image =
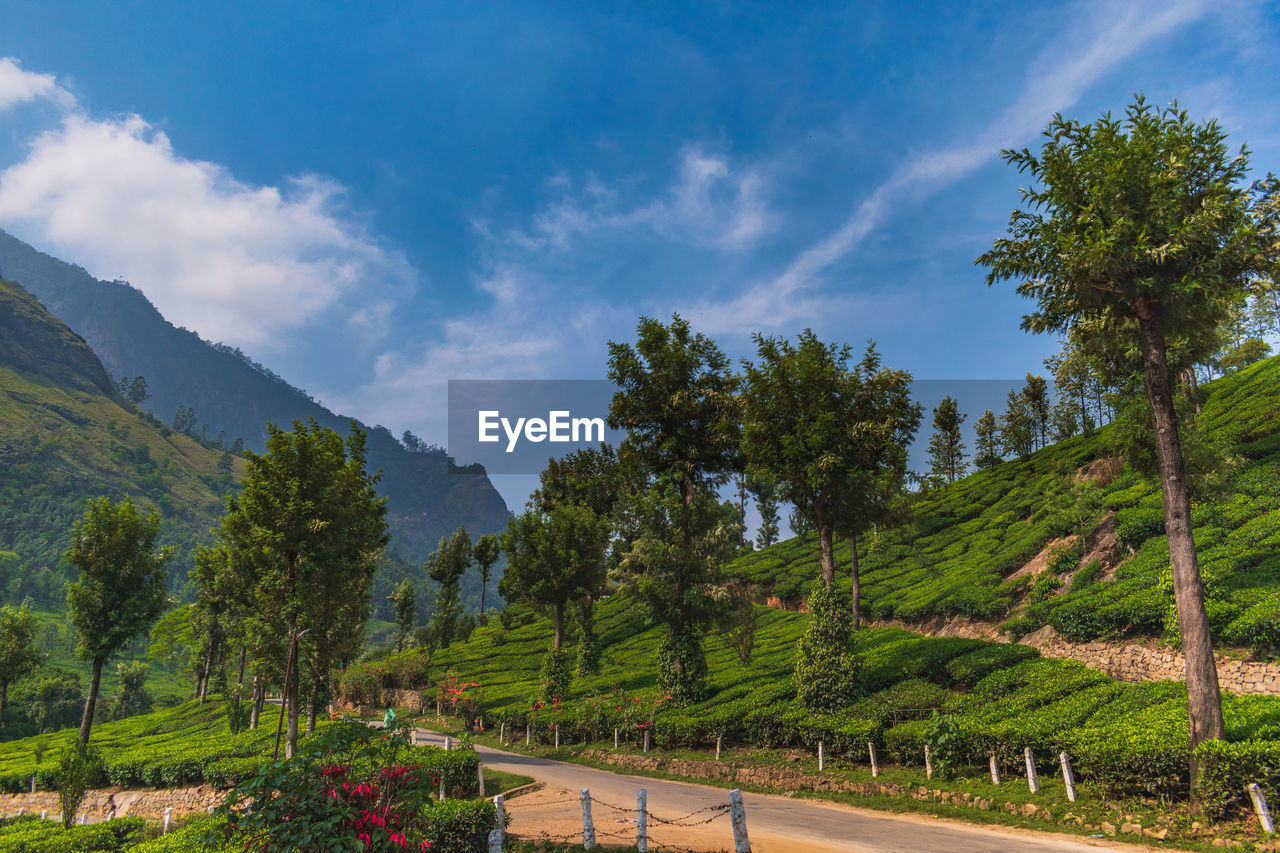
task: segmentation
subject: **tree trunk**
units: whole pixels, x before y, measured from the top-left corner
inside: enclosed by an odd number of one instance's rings
[[[202,673],[200,679],[198,699],[200,704],[204,704],[206,700],[208,688],[215,651],[212,644],[211,644],[205,660]]]
[[[252,702],[249,726],[250,731],[258,729],[260,714],[262,709],[265,693],[264,687],[260,675],[255,672],[252,682]]]
[[[81,744],[87,744],[90,737],[100,685],[101,671],[105,660],[96,657],[91,663],[91,679],[80,728],[79,736]]]
[[[555,607],[554,635],[553,646],[554,650],[560,651],[562,647],[564,612],[564,601],[557,601]]]
[[[0,725],[3,725],[3,714],[4,706],[7,700],[7,695],[8,681],[0,683]]]
[[[856,632],[860,627],[860,583],[859,564],[856,537],[851,536],[849,540],[851,567],[851,591],[853,628]]]
[[[820,540],[820,556],[823,585],[829,588],[834,581],[835,572],[833,536],[832,528],[826,516],[826,509],[823,501],[819,499],[814,502],[814,520]]]
[[[299,703],[299,688],[297,643],[296,638],[290,644],[289,656],[284,691],[282,699],[287,708],[286,741],[285,758],[293,758],[296,749],[298,737],[298,726],[300,710]]]
[[[239,666],[237,680],[237,686],[242,687],[243,685],[246,665],[247,653],[247,649],[242,648],[239,659]]]
[[[319,691],[319,676],[313,676],[311,682],[306,727],[306,734],[309,735],[313,734],[315,730],[317,711],[317,702]]]
[[[488,575],[486,574],[482,578],[482,586],[480,604],[480,611],[482,618],[485,612],[485,605]]]
[[[1169,547],[1172,579],[1185,663],[1191,750],[1205,740],[1223,738],[1225,734],[1218,679],[1204,600],[1204,592],[1193,541],[1188,492],[1166,357],[1161,305],[1153,300],[1138,303],[1139,329],[1161,482],[1166,532]],[[1193,755],[1190,766],[1191,782],[1193,786],[1199,774],[1199,763]]]

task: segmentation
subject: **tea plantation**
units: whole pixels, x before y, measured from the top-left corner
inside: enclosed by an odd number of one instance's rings
[[[433,709],[449,670],[470,687],[464,700],[490,729],[504,723],[517,742],[527,726],[540,743],[552,741],[557,724],[564,742],[609,741],[616,726],[627,741],[637,744],[648,727],[657,747],[708,747],[718,738],[764,746],[814,748],[821,739],[828,753],[865,761],[869,740],[889,759],[914,765],[923,763],[923,730],[933,708],[950,713],[958,724],[964,761],[982,765],[993,750],[1009,772],[1016,772],[1027,745],[1046,763],[1067,750],[1081,775],[1118,790],[1142,793],[1185,793],[1188,747],[1185,687],[1173,682],[1139,685],[1121,683],[1075,662],[1046,659],[1028,647],[957,638],[929,638],[896,628],[867,628],[858,635],[864,698],[838,714],[814,714],[797,705],[793,677],[796,645],[809,616],[760,607],[754,655],[745,666],[721,636],[707,637],[711,697],[688,707],[669,707],[654,685],[660,629],[647,627],[634,600],[615,594],[599,604],[596,623],[603,655],[600,675],[576,678],[569,700],[545,706],[538,702],[540,661],[552,638],[549,623],[522,609],[509,607],[506,627],[497,621],[476,630],[468,641],[434,653],[429,667],[420,649],[346,671],[340,690],[350,703],[377,705],[388,690],[419,689],[422,707]],[[1239,806],[1245,776],[1280,794],[1280,698],[1226,696],[1229,743],[1207,747],[1206,795],[1222,810]]]
[[[1119,429],[1110,424],[1087,437],[1081,435],[1042,450],[1023,460],[1010,460],[928,493],[913,504],[909,522],[859,539],[863,611],[875,619],[897,619],[909,622],[959,615],[1002,623],[1016,637],[1048,624],[1073,641],[1132,636],[1177,636],[1158,482],[1143,479],[1127,464],[1116,479],[1104,484],[1077,481],[1077,474],[1096,460],[1124,456]],[[1193,496],[1193,523],[1215,641],[1252,648],[1257,655],[1272,656],[1280,647],[1280,360],[1277,356],[1207,385],[1194,456],[1211,461],[1209,479]],[[754,584],[785,602],[798,603],[807,583],[819,575],[816,537],[811,535],[743,556],[725,567],[726,574]],[[1063,541],[1061,553],[1037,579],[1005,580],[1056,539],[1084,535],[1091,548],[1095,524],[1112,513],[1124,560],[1110,577],[1100,564],[1079,565],[1085,552],[1078,540]],[[841,543],[836,552],[848,575],[848,543]]]

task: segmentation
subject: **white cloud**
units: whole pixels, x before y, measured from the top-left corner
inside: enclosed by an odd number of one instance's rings
[[[724,156],[712,154],[699,147],[688,147],[680,153],[678,175],[671,185],[645,204],[628,205],[620,192],[589,176],[580,191],[574,194],[571,182],[559,175],[552,183],[564,191],[564,196],[534,216],[527,230],[515,230],[506,235],[513,245],[530,251],[543,248],[568,249],[580,238],[624,235],[634,238],[652,235],[675,243],[729,250],[751,249],[766,234],[773,220],[768,207],[766,176],[757,168],[737,166]]]
[[[839,228],[798,254],[780,274],[722,302],[694,305],[688,312],[709,318],[711,332],[756,328],[766,330],[788,327],[796,316],[815,316],[815,311],[830,299],[807,293],[827,269],[857,249],[867,237],[887,219],[957,181],[994,159],[1002,149],[1022,144],[1042,129],[1054,113],[1068,108],[1107,72],[1152,42],[1207,14],[1213,7],[1204,0],[1145,0],[1122,6],[1096,1],[1083,5],[1073,17],[1084,24],[1060,38],[1043,51],[1026,78],[1020,96],[970,141],[907,159],[861,201]]]
[[[45,249],[75,260],[100,278],[126,278],[145,293],[169,321],[199,331],[206,338],[259,347],[282,346],[281,332],[315,319],[324,312],[342,307],[353,329],[365,340],[379,335],[390,309],[383,296],[368,291],[375,282],[385,293],[411,285],[415,272],[398,253],[387,250],[341,212],[342,187],[315,175],[289,179],[280,186],[255,186],[239,181],[219,164],[185,159],[175,151],[167,135],[137,116],[99,121],[75,111],[64,117],[60,126],[35,137],[24,160],[0,172],[0,222]],[[343,300],[360,290],[358,303],[344,307]]]
[[[19,104],[40,99],[47,100],[63,108],[71,108],[74,104],[74,98],[67,90],[58,84],[55,75],[24,71],[17,59],[10,57],[0,57],[0,111]]]

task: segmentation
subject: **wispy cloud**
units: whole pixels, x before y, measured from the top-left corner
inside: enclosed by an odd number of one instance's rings
[[[510,230],[505,236],[515,246],[529,251],[548,248],[567,249],[580,239],[625,236],[635,240],[656,236],[674,243],[730,250],[746,250],[766,235],[773,219],[768,205],[766,176],[760,168],[733,163],[728,157],[693,145],[680,152],[676,179],[654,197],[637,204],[617,189],[590,175],[576,191],[563,176],[555,182],[564,189],[563,196],[536,214],[526,228]]]
[[[68,109],[75,105],[72,94],[58,83],[55,75],[25,71],[17,59],[10,57],[0,57],[0,111],[19,104],[42,99]]]
[[[713,332],[749,328],[767,330],[788,327],[796,317],[815,316],[815,310],[830,299],[810,292],[828,269],[852,253],[886,220],[907,210],[994,159],[1002,149],[1023,144],[1041,130],[1053,114],[1067,109],[1108,72],[1153,42],[1206,15],[1214,7],[1205,0],[1182,0],[1170,3],[1147,0],[1117,7],[1114,3],[1093,2],[1082,5],[1072,17],[1082,23],[1051,44],[1030,68],[1019,96],[970,140],[907,158],[860,201],[840,227],[797,254],[781,273],[728,299],[691,305],[689,311],[708,318]]]
[[[340,311],[364,340],[385,332],[390,293],[412,287],[417,275],[400,254],[386,248],[344,212],[344,187],[322,177],[304,174],[277,185],[252,185],[239,180],[220,164],[183,158],[163,132],[137,115],[100,120],[83,113],[51,76],[20,71],[12,60],[0,60],[0,101],[23,94],[65,101],[70,109],[57,126],[33,138],[23,160],[0,171],[0,222],[41,246],[75,260],[102,278],[125,278],[142,290],[168,319],[211,338],[261,348],[282,346],[282,331],[307,324],[328,311]]]

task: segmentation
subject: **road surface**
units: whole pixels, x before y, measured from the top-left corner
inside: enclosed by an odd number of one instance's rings
[[[976,826],[924,816],[895,815],[822,801],[743,792],[749,835],[754,853],[792,853],[796,851],[843,853],[918,853],[937,850],[946,853],[1097,853],[1101,850],[1150,852],[1150,848],[1101,839]],[[534,839],[544,830],[552,836],[581,835],[580,789],[589,788],[593,801],[593,820],[603,844],[622,842],[604,833],[626,835],[634,844],[636,789],[646,788],[649,813],[669,820],[727,803],[727,791],[722,788],[615,773],[574,764],[477,746],[484,767],[529,776],[547,785],[543,791],[513,799],[507,805],[513,834]],[[669,846],[703,851],[732,850],[734,837],[726,814],[697,827],[675,827],[652,819],[649,825],[650,849]],[[417,743],[443,745],[443,735],[417,728]],[[690,820],[700,821],[716,813],[705,812]]]

